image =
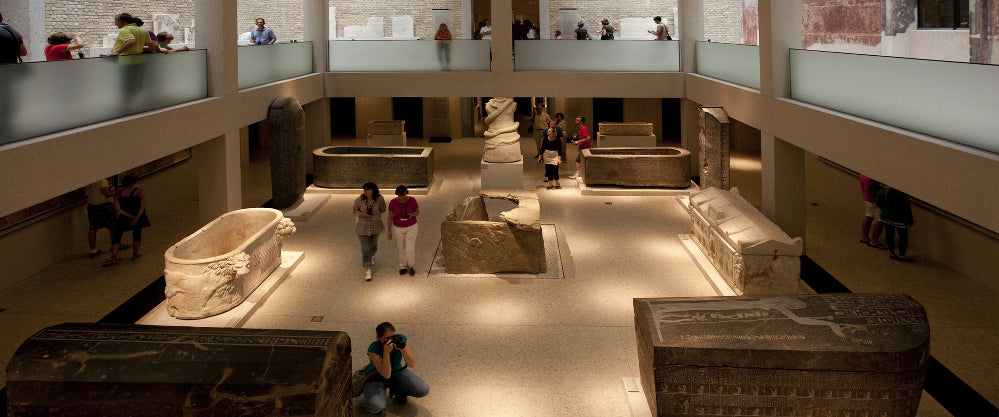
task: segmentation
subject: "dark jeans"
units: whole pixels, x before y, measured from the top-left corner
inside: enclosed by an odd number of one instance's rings
[[[888,246],[890,254],[895,255],[896,253],[895,232],[898,231],[899,238],[898,241],[898,255],[902,256],[906,256],[907,247],[908,245],[908,228],[900,228],[887,223],[883,223],[883,227],[885,232],[887,246]]]
[[[377,251],[377,246],[379,234],[375,234],[373,235],[358,235],[361,246],[362,254],[362,266],[367,268],[372,266],[372,259]]]
[[[407,369],[403,369],[398,371],[393,371],[390,379],[386,380],[379,375],[375,375],[364,385],[363,392],[367,411],[372,414],[378,413],[384,409],[386,405],[386,388],[392,388],[393,394],[416,397],[421,397],[426,396],[429,392],[429,387],[422,379]]]
[[[559,166],[554,164],[545,164],[545,175],[546,181],[555,181],[559,180],[559,176],[558,171]]]

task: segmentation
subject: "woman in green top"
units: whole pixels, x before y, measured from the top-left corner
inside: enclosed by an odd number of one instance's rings
[[[391,396],[397,403],[405,403],[408,396],[421,397],[428,395],[429,387],[425,382],[407,368],[415,367],[416,361],[408,340],[403,334],[396,334],[394,326],[388,322],[383,322],[376,327],[377,340],[369,345],[367,352],[370,362],[364,373],[371,376],[364,386],[363,391],[367,411],[372,414],[380,413],[386,407],[386,387],[390,390]]]

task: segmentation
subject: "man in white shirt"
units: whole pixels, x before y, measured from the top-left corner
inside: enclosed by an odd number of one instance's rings
[[[479,32],[481,36],[481,39],[486,40],[491,40],[491,36],[492,32],[489,19],[485,19],[484,22],[484,26],[481,28]]]

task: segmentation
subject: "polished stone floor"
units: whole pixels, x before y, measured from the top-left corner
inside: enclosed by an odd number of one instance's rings
[[[298,232],[285,245],[286,250],[306,252],[304,261],[247,322],[246,327],[348,331],[353,341],[355,368],[366,362],[364,353],[378,323],[388,320],[409,337],[418,361],[413,370],[431,386],[430,396],[387,408],[389,416],[630,416],[622,378],[639,376],[631,298],[715,295],[675,236],[688,231],[688,218],[674,197],[627,197],[581,196],[566,177],[561,190],[544,190],[541,164],[525,163],[525,185],[541,195],[542,222],[557,224],[564,279],[462,278],[427,275],[440,237],[439,224],[456,203],[477,192],[482,139],[466,138],[449,143],[435,143],[436,175],[444,181],[427,196],[415,196],[421,205],[416,277],[398,275],[395,243],[381,237],[373,281],[362,280],[359,244],[353,232],[352,195],[334,195],[314,217],[298,224]],[[913,264],[892,263],[880,252],[858,245],[853,235],[860,218],[819,200],[808,208],[808,254],[855,292],[900,292],[912,294],[927,306],[933,328],[931,352],[992,402],[999,401],[994,347],[999,340],[995,323],[998,296],[927,258]],[[101,259],[89,259],[82,253],[67,258],[15,286],[0,291],[0,357],[4,364],[22,340],[42,327],[66,321],[95,321],[163,273],[158,253],[199,227],[191,197],[177,201],[170,216],[157,217],[157,228],[146,233],[145,259],[101,269]],[[759,201],[759,159],[750,153],[733,155],[733,182],[757,205]],[[922,416],[949,415],[926,394],[919,410]],[[259,180],[245,179],[246,195],[259,196]],[[358,401],[355,415],[368,416]],[[411,145],[426,146],[424,140],[410,138]],[[530,154],[534,145],[525,141],[524,152]],[[389,195],[394,184],[381,184]]]

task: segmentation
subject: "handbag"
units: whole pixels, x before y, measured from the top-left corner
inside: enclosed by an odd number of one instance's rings
[[[352,398],[357,397],[363,394],[363,390],[364,386],[368,381],[377,371],[367,375],[366,376],[364,372],[366,367],[357,370],[353,372],[352,377]]]

